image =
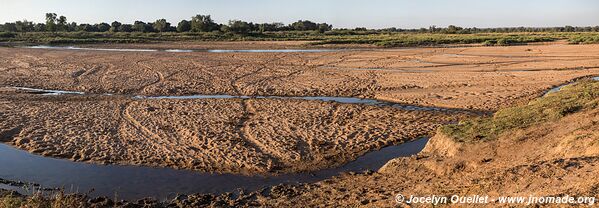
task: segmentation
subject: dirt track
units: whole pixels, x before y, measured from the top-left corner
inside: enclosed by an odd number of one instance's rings
[[[147,95],[227,94],[238,95],[327,96],[367,97],[419,105],[492,110],[531,99],[551,87],[581,76],[599,74],[599,48],[593,45],[580,46],[562,45],[538,45],[536,46],[402,49],[396,50],[366,50],[317,53],[206,53],[122,52],[55,50],[12,48],[0,48],[0,83],[4,86],[18,86],[100,93]],[[252,99],[248,100],[134,100],[123,97],[52,97],[19,93],[4,88],[0,101],[0,139],[39,154],[82,161],[171,167],[208,171],[243,173],[288,172],[314,170],[342,164],[372,150],[432,133],[438,125],[456,120],[466,115],[434,112],[405,111],[394,108],[308,101]],[[214,47],[200,44],[194,47]]]

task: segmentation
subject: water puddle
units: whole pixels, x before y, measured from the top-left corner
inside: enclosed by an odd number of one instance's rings
[[[44,187],[54,187],[63,188],[68,192],[88,193],[91,189],[90,196],[106,196],[111,197],[117,195],[119,199],[131,200],[149,197],[160,199],[172,198],[178,194],[207,193],[215,193],[215,194],[243,189],[250,191],[258,190],[264,187],[276,185],[283,183],[308,183],[327,179],[345,172],[359,172],[367,170],[376,170],[382,167],[385,163],[394,158],[415,155],[423,149],[428,141],[427,137],[396,146],[392,146],[368,153],[340,167],[306,173],[287,174],[278,176],[248,176],[229,174],[200,173],[192,171],[163,168],[155,168],[134,166],[102,165],[74,162],[67,160],[42,157],[0,143],[0,167],[5,167],[0,170],[0,179],[31,182],[40,184]],[[0,187],[23,192],[27,192],[21,188],[5,184]]]
[[[178,49],[168,49],[163,51],[166,51],[164,52],[179,53],[186,53],[195,52],[194,50]]]
[[[83,95],[86,93],[74,91],[51,90],[33,88],[21,87],[10,87],[13,89],[25,91],[32,94],[52,95],[66,95],[70,94],[75,95]]]
[[[239,50],[211,50],[199,49],[201,50],[193,49],[138,49],[116,48],[88,48],[72,46],[50,46],[41,45],[37,46],[25,46],[22,48],[41,49],[70,50],[102,51],[125,52],[158,52],[181,53],[201,52],[216,53],[312,53],[329,52],[346,51],[346,49],[261,49]]]

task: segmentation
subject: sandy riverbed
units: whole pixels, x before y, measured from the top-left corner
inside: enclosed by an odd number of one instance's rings
[[[405,49],[368,49],[315,53],[197,53],[85,51],[14,48],[0,48],[0,82],[4,86],[17,86],[80,91],[99,94],[105,93],[129,95],[179,95],[202,94],[365,97],[419,105],[484,110],[494,110],[532,99],[551,87],[582,76],[599,74],[599,48],[594,45],[572,45],[553,44],[505,47],[423,48]],[[0,100],[0,138],[5,142],[38,154],[81,161],[158,166],[198,170],[250,174],[254,173],[306,171],[341,165],[369,151],[429,134],[439,125],[458,120],[467,115],[436,112],[406,111],[395,108],[309,101],[265,99],[136,100],[125,97],[90,96],[86,97],[32,95],[4,88]],[[185,48],[230,48],[231,44],[190,43]],[[278,43],[277,48],[302,47],[295,44]],[[158,44],[156,48],[176,48],[182,45]],[[149,47],[153,45],[130,46],[122,45],[118,47]],[[271,47],[258,44],[249,48]]]

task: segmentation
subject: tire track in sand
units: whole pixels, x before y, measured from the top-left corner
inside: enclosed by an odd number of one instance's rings
[[[122,118],[126,123],[121,127],[126,128],[127,123],[131,126],[144,137],[143,140],[137,140],[150,145],[152,149],[158,153],[161,152],[160,150],[164,151],[164,155],[175,155],[178,157],[183,157],[178,153],[180,152],[166,148],[170,146],[175,147],[178,145],[167,144],[164,139],[163,139],[157,134],[153,132],[138,121],[129,113],[129,105],[134,102],[132,101],[124,104],[120,106],[120,114]],[[120,134],[123,136],[124,133],[122,128]],[[149,139],[153,140],[150,142],[146,141]]]
[[[144,63],[144,60],[139,60],[141,61],[137,61],[136,64],[141,66],[149,70],[149,71],[153,71],[158,79],[155,81],[149,84],[143,86],[138,89],[141,93],[146,93],[146,89],[149,87],[156,85],[162,82],[164,82],[165,78],[163,74],[158,70],[155,70],[151,67]]]
[[[245,112],[239,123],[238,131],[240,132],[240,137],[255,149],[265,154],[265,157],[269,158],[267,162],[267,168],[269,171],[275,169],[275,167],[283,163],[281,162],[282,156],[281,158],[282,153],[272,149],[268,145],[254,137],[251,133],[251,126],[249,126],[249,122],[252,118],[256,111],[251,105],[249,100],[243,99],[241,102],[242,111]],[[267,64],[284,58],[286,55],[280,57],[276,57],[270,61],[266,62],[258,69],[231,80],[232,87],[236,94],[241,95],[241,91],[237,83],[242,79],[257,73],[267,68]],[[239,69],[244,66],[241,65],[235,69]]]

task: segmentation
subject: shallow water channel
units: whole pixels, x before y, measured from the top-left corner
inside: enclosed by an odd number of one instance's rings
[[[472,111],[463,109],[457,109],[436,107],[409,105],[385,101],[380,100],[350,97],[315,96],[241,96],[221,94],[222,95],[193,95],[171,96],[144,96],[138,95],[128,96],[134,99],[140,100],[147,99],[151,100],[166,99],[244,99],[270,99],[293,100],[324,101],[322,102],[333,102],[349,104],[359,104],[379,106],[388,106],[404,110],[419,111],[429,111],[452,112],[460,112],[483,113],[483,112]],[[87,95],[85,92],[57,90],[42,89],[23,87],[8,87],[13,89],[20,90],[33,94],[50,95]],[[111,94],[100,94],[103,96],[114,96]]]
[[[185,170],[178,170],[167,168],[155,168],[135,166],[105,165],[100,165],[69,161],[69,160],[49,158],[32,154],[0,143],[0,178],[15,181],[25,181],[39,184],[45,187],[64,188],[68,192],[88,193],[91,189],[90,196],[103,196],[112,197],[116,194],[119,199],[131,200],[149,197],[160,199],[172,198],[179,194],[206,193],[215,193],[215,194],[243,189],[250,191],[258,190],[264,187],[286,183],[308,183],[326,179],[344,172],[354,171],[377,170],[393,158],[410,156],[422,151],[429,138],[423,138],[410,142],[404,143],[398,146],[392,146],[368,153],[340,167],[305,173],[286,174],[277,176],[246,176],[242,175],[203,173]],[[2,188],[26,192],[23,188],[10,186],[5,184],[0,186]]]
[[[307,53],[330,52],[345,51],[350,49],[229,49],[165,49],[146,49],[124,48],[90,48],[71,46],[53,46],[39,45],[37,46],[25,46],[22,48],[41,49],[70,50],[104,51],[123,52],[159,52],[182,53],[200,52],[217,53]]]
[[[572,82],[564,84],[563,84],[550,89],[543,94],[543,96],[547,96],[548,95],[559,91],[564,87],[570,85],[571,85],[574,83]],[[594,76],[596,77],[591,77],[591,80],[595,81],[599,81],[599,76]]]

